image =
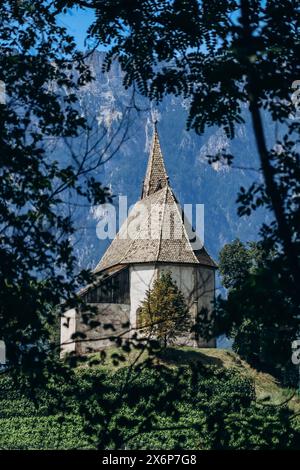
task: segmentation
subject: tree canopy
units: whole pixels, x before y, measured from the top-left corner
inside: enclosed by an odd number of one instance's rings
[[[1,299],[0,314],[1,337],[6,341],[8,359],[11,365],[31,366],[47,356],[44,339],[48,337],[48,326],[56,320],[54,307],[63,301],[74,304],[76,288],[89,277],[87,272],[76,272],[76,262],[72,250],[73,220],[64,205],[63,192],[67,189],[82,196],[90,202],[105,202],[109,197],[109,191],[88,174],[81,162],[58,160],[51,155],[51,144],[61,138],[74,138],[87,129],[88,125],[78,106],[77,95],[80,87],[93,80],[82,53],[77,52],[73,39],[57,21],[58,12],[44,0],[33,5],[29,2],[3,1],[0,6],[1,27],[0,36],[0,80],[4,87],[0,107],[0,231],[0,295]],[[84,181],[78,179],[83,170],[87,173]]]
[[[289,289],[286,284],[289,280],[282,262],[277,256],[271,257],[261,244],[256,243],[244,244],[239,240],[235,240],[233,243],[225,245],[220,254],[220,269],[224,286],[228,289],[228,295],[226,299],[219,297],[217,301],[214,322],[213,334],[224,334],[233,339],[233,349],[243,358],[256,368],[270,372],[285,383],[291,385],[297,385],[298,377],[298,371],[291,361],[291,346],[298,333],[298,319],[295,314],[295,309],[291,298],[287,293]]]

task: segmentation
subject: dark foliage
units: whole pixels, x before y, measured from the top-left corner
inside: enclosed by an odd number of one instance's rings
[[[4,87],[0,107],[0,175],[1,179],[0,194],[0,324],[1,336],[5,339],[9,363],[32,371],[37,370],[39,362],[46,360],[49,350],[45,347],[50,325],[56,321],[57,313],[54,309],[62,300],[72,305],[77,301],[74,292],[81,283],[89,279],[88,272],[76,273],[76,262],[72,250],[73,222],[69,213],[65,208],[62,193],[67,189],[85,198],[90,202],[104,202],[109,196],[107,190],[87,174],[85,180],[79,180],[82,168],[78,162],[68,163],[51,158],[50,144],[59,138],[74,137],[87,129],[87,125],[78,108],[76,94],[81,86],[89,82],[92,78],[83,56],[77,52],[73,40],[57,22],[57,12],[47,1],[29,2],[3,1],[0,6],[1,27],[0,36],[0,79]]]
[[[160,367],[131,370],[129,375],[126,367],[113,374],[98,368],[84,368],[77,370],[72,381],[56,382],[57,377],[35,403],[19,392],[8,377],[1,381],[0,415],[1,431],[0,448],[44,449],[55,448],[70,449],[74,448],[127,449],[274,449],[297,448],[298,431],[294,425],[293,415],[285,406],[279,407],[256,403],[253,385],[250,380],[233,371],[195,364],[191,367],[171,368]]]
[[[220,270],[223,277],[223,283],[228,289],[228,295],[227,299],[218,298],[216,306],[215,319],[215,332],[224,333],[233,339],[233,349],[243,358],[256,368],[270,372],[289,385],[297,385],[298,377],[298,370],[291,360],[291,348],[292,342],[298,333],[298,320],[295,316],[295,310],[291,297],[287,296],[289,279],[282,259],[277,255],[267,253],[261,244],[252,243],[247,246],[237,240],[225,246],[220,254]]]

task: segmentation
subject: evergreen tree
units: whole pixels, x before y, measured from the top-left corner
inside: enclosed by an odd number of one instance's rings
[[[138,317],[138,327],[146,330],[149,335],[154,336],[166,346],[170,343],[174,342],[177,337],[184,332],[188,331],[190,322],[189,315],[189,311],[183,295],[176,283],[172,280],[171,273],[167,272],[162,274],[154,283],[153,288],[148,290],[145,298],[141,305]]]
[[[225,334],[233,339],[233,349],[243,358],[256,368],[268,371],[289,385],[294,384],[297,379],[297,371],[291,360],[291,345],[298,332],[298,323],[293,314],[294,310],[291,299],[287,294],[287,284],[289,280],[286,274],[287,269],[283,262],[279,262],[279,255],[269,251],[260,243],[253,243],[243,244],[240,240],[236,240],[232,243],[225,245],[221,251],[219,265],[222,276],[223,285],[228,289],[227,299],[217,299],[214,335]]]

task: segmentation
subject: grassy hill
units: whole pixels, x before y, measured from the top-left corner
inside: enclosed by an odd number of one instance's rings
[[[20,394],[4,377],[0,381],[0,449],[55,449],[90,448],[94,446],[86,436],[85,420],[81,415],[80,407],[76,404],[67,412],[50,412],[46,404],[38,409],[33,401]],[[196,349],[190,347],[168,348],[156,359],[158,365],[162,364],[175,373],[179,367],[195,362],[207,366],[215,366],[222,374],[211,375],[200,384],[204,392],[201,396],[209,408],[214,401],[217,407],[225,401],[225,418],[227,413],[226,408],[234,397],[242,396],[248,385],[242,381],[244,377],[254,382],[257,401],[264,403],[263,409],[273,404],[280,405],[287,402],[289,408],[294,415],[300,414],[300,395],[293,390],[281,387],[274,378],[268,374],[257,372],[231,351],[220,349]],[[115,348],[106,350],[106,356],[99,365],[99,354],[90,355],[87,362],[81,364],[77,368],[79,383],[86,387],[85,373],[101,381],[101,374],[107,375],[113,386],[117,385],[124,369],[146,360],[146,353],[139,354],[135,351],[130,353],[124,361],[120,361],[115,365],[119,350]],[[247,408],[243,412],[239,404],[232,416],[237,416],[237,423],[241,412],[245,421],[243,433],[249,432],[249,438],[245,436],[240,448],[262,448],[256,445],[256,438],[251,442],[251,433],[261,428],[260,439],[266,448],[278,445],[278,436],[269,440],[269,435],[274,426],[278,428],[278,421],[271,417],[266,425],[264,416],[256,416],[249,418]],[[191,394],[182,400],[178,402],[183,418],[179,420],[184,426],[204,422],[205,417]],[[172,434],[165,432],[160,435],[153,433],[140,438],[134,445],[149,449],[171,449],[177,444]],[[183,435],[184,449],[202,448],[200,444],[196,444],[199,434],[195,431],[188,431]],[[146,377],[144,405],[147,406],[147,393],[157,379],[150,374]],[[134,416],[136,411],[125,403],[124,408],[120,410],[121,416]],[[168,426],[176,424],[170,416],[163,417],[158,413],[159,419]],[[222,371],[236,371],[232,378],[224,376]],[[299,417],[295,416],[294,425],[300,429]],[[241,429],[236,429],[237,435],[232,440],[239,439]],[[60,392],[63,396],[65,392],[63,385]],[[278,430],[279,436],[286,431]],[[234,444],[234,448],[239,448],[239,443]],[[210,390],[214,390],[210,398]],[[97,400],[101,394],[97,393]]]
[[[249,377],[254,382],[256,394],[258,400],[269,401],[269,403],[278,405],[288,400],[288,405],[293,411],[300,413],[300,393],[292,389],[282,387],[272,375],[257,371],[244,361],[234,352],[226,349],[206,348],[178,347],[174,348],[168,347],[160,356],[158,362],[173,367],[181,365],[187,365],[193,362],[200,362],[201,364],[215,366],[221,368],[237,370],[243,376]],[[120,352],[115,348],[111,348],[106,350],[107,355],[100,367],[110,370],[132,365],[138,362],[143,362],[146,357],[145,353],[140,356],[134,351],[126,356],[126,362],[119,362],[119,364],[114,364],[114,356]],[[90,363],[92,363],[98,355],[92,354],[90,357]],[[85,365],[89,365],[89,360]]]

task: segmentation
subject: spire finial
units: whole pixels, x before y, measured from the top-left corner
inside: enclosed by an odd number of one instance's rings
[[[159,113],[157,109],[152,109],[151,112],[151,120],[153,124],[155,129],[157,129],[157,125],[159,121]]]
[[[145,179],[143,185],[142,194],[142,198],[146,197],[154,193],[159,190],[168,185],[168,178],[165,167],[163,157],[160,146],[158,133],[157,126],[157,120],[153,121],[154,129],[152,147],[149,158]]]

